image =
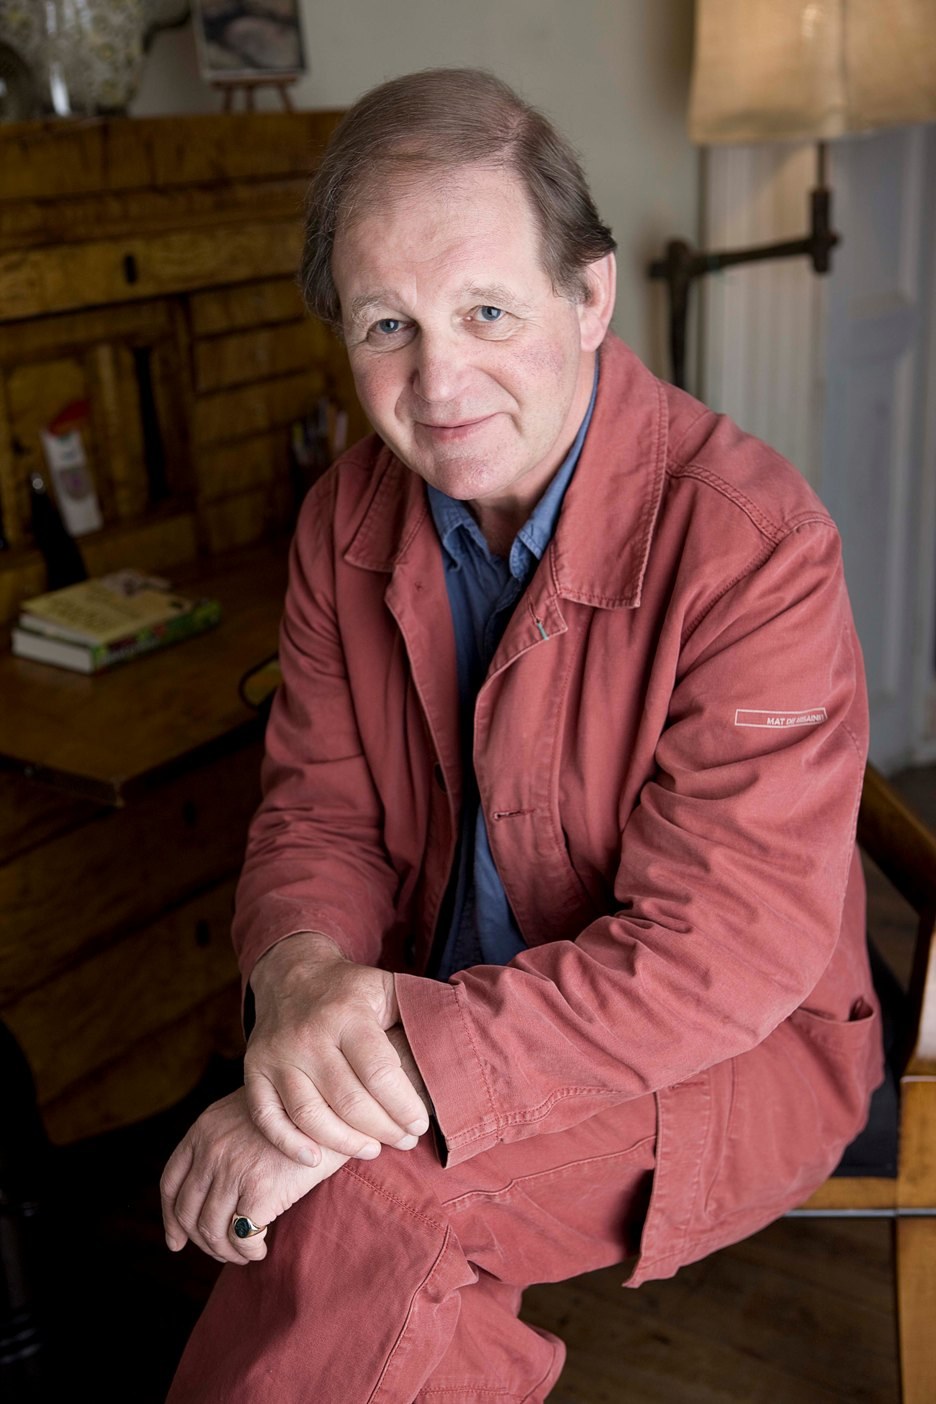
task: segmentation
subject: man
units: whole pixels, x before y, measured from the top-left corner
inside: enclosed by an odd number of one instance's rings
[[[234,922],[250,1032],[245,1090],[208,1110],[172,1157],[162,1184],[169,1247],[192,1241],[228,1264],[186,1353],[170,1398],[180,1402],[544,1399],[562,1368],[562,1343],[516,1320],[523,1287],[621,1261],[632,1286],[750,1233],[809,1196],[862,1124],[881,1061],[853,836],[867,736],[866,701],[834,529],[819,501],[779,456],[649,373],[608,330],[614,298],[614,247],[570,149],[544,119],[488,74],[438,70],[396,80],[369,93],[348,113],[313,184],[303,278],[310,307],[342,330],[362,405],[376,429],[309,493],[296,534],[281,642],[283,681],[269,724],[263,803],[252,827]]]

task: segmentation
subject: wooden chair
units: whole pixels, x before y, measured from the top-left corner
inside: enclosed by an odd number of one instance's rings
[[[904,993],[872,947],[876,986],[883,1002],[889,1077],[874,1098],[868,1129],[849,1147],[838,1170],[795,1215],[800,1216],[891,1217],[893,1223],[902,1404],[932,1404],[936,1399],[936,838],[870,763],[865,776],[858,828],[859,845],[916,913],[918,924],[910,986]]]

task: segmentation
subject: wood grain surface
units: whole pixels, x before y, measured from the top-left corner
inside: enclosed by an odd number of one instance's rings
[[[116,803],[179,762],[192,761],[196,755],[252,726],[254,714],[239,698],[236,685],[243,672],[276,650],[286,571],[286,545],[252,554],[247,567],[242,560],[179,573],[174,582],[183,594],[204,594],[222,602],[222,623],[205,634],[91,678],[5,655],[0,657],[0,685],[5,702],[0,719],[0,760],[82,795]]]

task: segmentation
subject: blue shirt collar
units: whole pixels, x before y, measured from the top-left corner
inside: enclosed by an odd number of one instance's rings
[[[519,579],[525,572],[524,549],[539,561],[544,553],[555,530],[564,497],[581,452],[594,409],[598,382],[598,364],[596,359],[595,375],[589,405],[571,447],[530,516],[520,530],[512,546],[509,560],[510,572]],[[427,485],[428,500],[437,531],[444,548],[451,558],[457,562],[460,555],[459,531],[465,531],[487,558],[491,555],[479,526],[465,502],[450,497],[431,485]]]

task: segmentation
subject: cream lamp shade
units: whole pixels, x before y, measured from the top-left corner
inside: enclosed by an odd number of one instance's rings
[[[882,127],[936,121],[936,0],[697,0],[694,61],[689,116],[689,137],[697,144],[753,143],[767,141],[825,140]]]

